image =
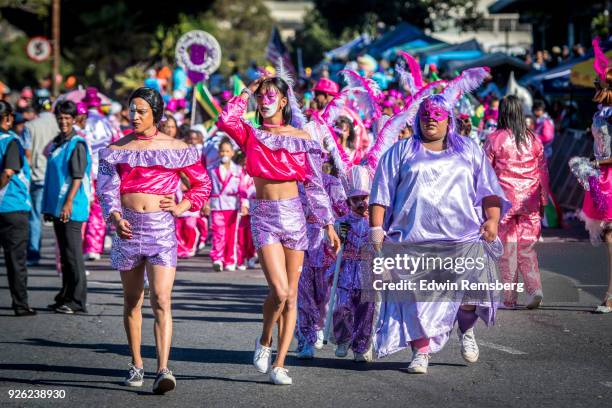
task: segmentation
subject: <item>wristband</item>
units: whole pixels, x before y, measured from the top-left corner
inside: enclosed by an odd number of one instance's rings
[[[378,226],[380,227],[371,227],[369,231],[369,240],[371,244],[382,244],[386,235],[385,232],[382,227]]]
[[[241,90],[241,93],[246,93],[249,97],[249,98],[253,97],[253,92],[248,88],[246,87]]]

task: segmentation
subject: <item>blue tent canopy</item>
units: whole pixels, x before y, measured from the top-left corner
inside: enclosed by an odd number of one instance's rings
[[[421,39],[432,44],[442,42],[425,34],[422,30],[415,26],[408,23],[402,22],[396,26],[391,32],[390,30],[363,50],[375,58],[380,58],[385,51],[393,47],[412,41]]]
[[[472,50],[470,51],[452,51],[444,52],[433,55],[427,56],[424,60],[425,65],[434,64],[440,69],[448,61],[452,61],[463,60],[461,61],[477,59],[483,56],[484,54],[482,51]]]

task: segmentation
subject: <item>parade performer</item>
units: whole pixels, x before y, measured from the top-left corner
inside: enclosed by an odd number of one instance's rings
[[[325,315],[331,287],[326,271],[334,264],[336,256],[334,251],[326,240],[324,232],[320,227],[316,216],[307,206],[306,195],[300,192],[305,209],[307,228],[307,233],[309,245],[305,254],[304,269],[299,279],[298,292],[298,327],[296,331],[298,339],[298,359],[309,359],[314,357],[314,350],[323,348],[323,332]],[[348,214],[347,197],[340,179],[326,173],[322,173],[323,186],[331,202],[335,217],[339,218]]]
[[[591,242],[597,245],[603,241],[607,246],[609,263],[608,270],[608,287],[602,303],[595,310],[599,313],[612,313],[612,148],[611,144],[612,126],[612,68],[608,59],[600,47],[598,38],[594,38],[593,45],[595,53],[594,68],[598,76],[596,84],[596,93],[593,100],[599,104],[598,109],[593,118],[591,129],[594,140],[593,145],[595,160],[591,161],[586,158],[571,158],[570,167],[586,191],[580,217],[585,223],[586,229],[589,231]]]
[[[150,302],[155,318],[154,328],[157,352],[157,375],[153,387],[153,393],[163,393],[175,389],[176,381],[168,367],[172,333],[171,295],[176,269],[177,253],[174,218],[188,210],[198,211],[208,198],[210,191],[210,181],[201,161],[201,153],[181,141],[159,132],[156,127],[162,116],[164,104],[161,95],[153,89],[144,87],[133,92],[129,100],[130,117],[134,132],[100,151],[98,195],[106,219],[114,224],[117,232],[111,251],[111,266],[120,271],[124,295],[124,322],[132,359],[125,384],[129,386],[142,386],[144,375],[143,361],[140,351],[145,267],[150,283]],[[179,204],[175,203],[175,195],[181,173],[187,177],[190,187]]]
[[[97,89],[93,87],[86,88],[86,94],[81,102],[87,106],[87,120],[84,129],[85,134],[90,138],[87,141],[91,150],[92,160],[91,167],[94,193],[97,188],[97,181],[98,161],[99,151],[120,138],[120,134],[113,126],[107,117],[99,111],[101,104],[101,99],[98,95]],[[91,204],[90,214],[85,227],[85,234],[83,244],[83,252],[88,260],[99,260],[104,250],[104,240],[106,233],[106,227],[99,202],[94,194],[94,198]]]
[[[240,190],[242,195],[241,200],[241,214],[238,227],[237,257],[238,269],[243,270],[255,268],[256,260],[256,252],[253,241],[251,230],[251,218],[248,212],[250,199],[251,200],[256,198],[256,191],[253,179],[244,171]]]
[[[544,146],[545,156],[548,160],[552,155],[552,145],[554,138],[555,127],[553,121],[545,110],[545,104],[543,100],[535,100],[533,103],[533,114],[535,118],[535,128],[534,132]]]
[[[498,222],[510,206],[483,151],[472,141],[456,134],[453,107],[461,93],[473,90],[488,76],[488,69],[474,68],[467,70],[449,83],[441,94],[429,96],[420,104],[412,138],[399,141],[384,154],[377,169],[370,198],[370,239],[376,250],[380,249],[385,238],[391,244],[448,243],[465,243],[484,246],[484,265],[488,273],[494,266],[493,254],[501,254],[501,244],[497,238]],[[462,355],[466,361],[475,362],[479,354],[472,327],[480,316],[488,325],[494,322],[496,306],[495,301],[485,301],[494,295],[487,292],[485,297],[469,305],[459,301],[416,302],[411,297],[405,300],[383,299],[374,335],[374,344],[379,358],[411,346],[415,350],[408,371],[412,373],[427,373],[429,353],[438,352],[448,339],[456,320],[458,320]]]
[[[18,136],[11,129],[13,125],[14,115],[12,106],[7,101],[0,101],[0,244],[3,249],[9,288],[12,301],[11,306],[16,316],[27,316],[36,315],[36,311],[29,306],[27,288],[27,271],[26,264],[29,227],[28,220],[28,215],[31,210],[31,204],[29,191],[30,177],[30,168],[24,149]]]
[[[253,238],[270,290],[263,307],[264,320],[261,336],[256,339],[254,363],[259,372],[265,373],[270,369],[273,325],[279,321],[279,340],[276,359],[270,372],[270,379],[275,384],[283,385],[293,383],[283,365],[294,333],[297,311],[297,290],[305,251],[308,247],[306,222],[298,192],[297,182],[303,182],[310,209],[326,232],[335,250],[340,246],[339,239],[333,228],[334,219],[330,203],[321,181],[321,146],[313,134],[300,128],[305,127],[305,119],[299,107],[292,88],[293,82],[280,66],[274,78],[263,77],[253,82],[239,95],[228,102],[218,120],[218,126],[237,142],[247,159],[246,172],[255,179],[256,197],[250,204],[250,210]],[[262,128],[255,128],[243,118],[250,95],[256,96],[258,121],[262,124]]]
[[[208,169],[212,184],[212,190],[209,202],[206,207],[205,215],[210,215],[211,222],[212,244],[210,255],[213,265],[213,269],[218,272],[224,270],[235,271],[237,259],[236,249],[238,214],[241,209],[241,198],[244,194],[240,190],[242,185],[243,169],[232,161],[235,154],[232,142],[226,137],[219,144],[220,165]]]
[[[369,145],[368,133],[363,121],[359,114],[346,103],[344,103],[342,111],[342,115],[348,118],[352,121],[352,125],[355,136],[354,144],[355,148],[352,158],[355,164],[359,163],[364,153],[367,149]],[[313,89],[317,108],[319,114],[323,113],[328,104],[339,95],[339,85],[328,78],[321,78],[317,83]],[[355,90],[360,89],[360,94],[367,92],[374,93],[379,97],[381,93],[374,81],[365,79],[351,71],[351,78],[353,82],[349,82],[349,88]],[[363,113],[367,116],[372,116],[365,112]],[[370,97],[364,95],[364,98]]]
[[[48,152],[43,199],[43,213],[46,220],[52,221],[60,254],[60,261],[62,276],[62,287],[51,307],[55,312],[69,314],[77,312],[87,312],[86,300],[87,296],[86,274],[82,249],[82,225],[88,220],[91,195],[91,155],[84,138],[77,133],[73,126],[78,113],[76,104],[71,101],[60,101],[55,108],[55,113],[60,132],[50,145]]]
[[[548,201],[549,188],[547,164],[542,143],[527,129],[520,99],[512,94],[502,99],[499,110],[498,130],[488,136],[484,147],[486,154],[494,169],[504,193],[512,204],[512,208],[501,221],[499,227],[499,235],[504,247],[504,254],[499,262],[502,280],[509,283],[518,283],[518,274],[521,274],[527,293],[530,297],[526,308],[532,309],[539,307],[543,297],[540,274],[535,246],[541,236],[541,214]],[[504,291],[504,307],[509,308],[516,308],[517,290]]]

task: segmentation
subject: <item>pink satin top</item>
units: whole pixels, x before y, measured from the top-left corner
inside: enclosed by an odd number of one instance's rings
[[[198,211],[208,199],[211,191],[211,183],[206,170],[202,164],[200,152],[196,148],[173,149],[141,150],[113,149],[105,148],[99,151],[100,159],[97,193],[106,218],[114,211],[121,212],[121,206],[120,195],[130,193],[141,193],[161,195],[174,195],[180,182],[180,173],[184,174],[189,179],[190,189],[183,196],[190,201],[191,205],[190,211]]]
[[[536,137],[528,138],[526,143],[522,144],[520,150],[517,147],[514,136],[510,131],[503,129],[492,132],[486,139],[484,149],[488,158],[491,163],[498,178],[499,183],[512,206],[508,214],[524,214],[540,211],[540,206],[547,205],[549,190],[549,178],[546,159],[544,155],[542,142]]]
[[[302,182],[309,178],[308,147],[315,141],[298,137],[277,135],[251,126],[242,120],[246,107],[246,101],[239,97],[234,97],[228,103],[226,107],[219,117],[217,125],[219,129],[227,133],[235,140],[247,157],[245,168],[247,173],[253,177],[258,177],[278,181],[295,181]]]

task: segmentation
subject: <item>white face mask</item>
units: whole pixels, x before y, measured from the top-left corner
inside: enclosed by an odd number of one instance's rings
[[[263,105],[261,110],[260,111],[261,115],[265,118],[269,118],[273,116],[277,113],[279,104],[279,100],[277,97],[274,102],[270,104],[266,105]]]
[[[231,161],[230,157],[226,156],[222,156],[221,158],[221,162],[225,164],[230,162]]]

